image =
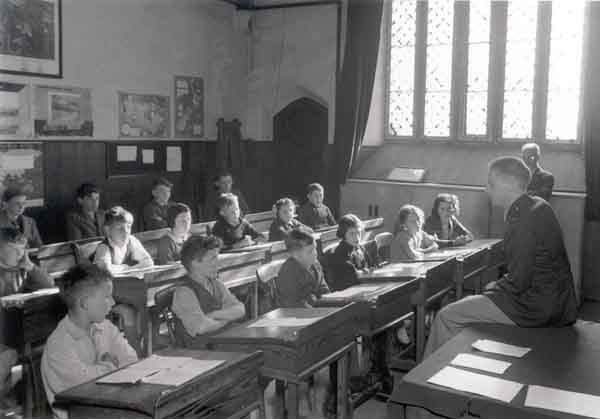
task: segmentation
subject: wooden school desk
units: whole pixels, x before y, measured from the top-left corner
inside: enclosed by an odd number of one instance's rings
[[[211,370],[201,374],[186,383],[176,387],[164,385],[144,383],[127,385],[117,384],[99,384],[94,380],[69,389],[56,395],[56,404],[69,410],[69,419],[99,419],[112,418],[117,419],[190,417],[188,418],[241,419],[253,411],[259,410],[261,419],[264,419],[264,402],[262,390],[259,385],[259,372],[263,362],[263,355],[259,352],[248,354],[226,352],[197,351],[178,349],[169,349],[159,353],[164,356],[182,356],[205,360],[225,360],[226,362]]]
[[[600,323],[579,321],[573,327],[555,328],[520,328],[515,326],[493,325],[479,325],[467,328],[444,345],[398,382],[388,404],[388,419],[404,418],[405,406],[424,407],[438,415],[455,419],[470,416],[485,419],[548,419],[552,418],[575,419],[583,416],[524,406],[528,385],[536,385],[600,396],[600,365],[598,358],[600,343]],[[474,370],[470,371],[521,383],[526,385],[509,404],[500,401],[427,383],[430,378],[447,365],[458,353],[469,353],[513,363],[502,375]],[[517,358],[480,352],[476,352],[471,346],[477,339],[490,339],[509,344],[532,348],[523,358]]]
[[[40,416],[46,413],[43,408],[46,402],[46,397],[39,371],[39,365],[41,358],[43,347],[48,337],[56,327],[59,321],[66,315],[67,309],[59,295],[57,287],[28,294],[21,294],[19,298],[13,296],[0,298],[0,304],[2,308],[0,329],[2,334],[2,343],[15,349],[19,355],[19,361],[23,363],[23,377],[25,390],[24,415],[26,419]]]
[[[404,282],[416,280],[418,287],[411,295],[411,303],[414,308],[415,320],[415,340],[416,362],[421,360],[425,345],[425,317],[427,305],[439,299],[455,286],[454,276],[456,260],[452,258],[442,261],[433,261],[405,263],[391,263],[368,273],[359,273],[358,278],[360,282],[366,284],[386,282]]]
[[[355,344],[355,324],[360,318],[360,306],[353,304],[340,308],[315,308],[281,309],[274,310],[254,320],[233,327],[207,339],[217,350],[240,351],[250,352],[261,349],[265,355],[265,364],[261,371],[263,375],[277,380],[279,388],[285,381],[288,386],[288,411],[290,419],[298,419],[299,413],[298,386],[318,371],[334,362],[338,363],[338,406],[337,410],[339,418],[346,418],[347,408],[348,355]],[[296,326],[277,326],[285,318],[314,319],[311,324]],[[252,323],[271,318],[274,326],[266,327],[252,327]],[[282,399],[279,404],[283,407],[285,404]],[[279,412],[278,419],[284,416]]]

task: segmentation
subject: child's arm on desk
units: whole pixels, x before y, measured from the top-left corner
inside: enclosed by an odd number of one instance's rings
[[[173,310],[175,314],[181,321],[188,334],[195,336],[216,331],[224,327],[227,323],[227,321],[212,318],[203,311],[193,291],[187,287],[179,287],[175,292],[173,302]]]
[[[245,316],[246,312],[244,304],[239,301],[219,280],[216,285],[221,288],[221,296],[223,294],[222,309],[213,311],[207,314],[207,316],[215,320],[221,320],[229,322],[238,320]]]

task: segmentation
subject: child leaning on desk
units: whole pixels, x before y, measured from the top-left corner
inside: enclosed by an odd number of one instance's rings
[[[217,219],[212,229],[212,234],[216,236],[222,240],[224,249],[234,249],[246,247],[254,244],[254,242],[265,242],[266,238],[260,233],[241,215],[238,197],[231,193],[225,193],[220,196],[217,201],[219,212]]]
[[[127,270],[148,268],[154,265],[152,258],[138,239],[130,233],[134,219],[132,213],[117,205],[106,212],[105,219],[105,229],[106,237],[99,245],[94,255],[93,263],[115,275],[124,274]],[[139,314],[135,308],[126,304],[117,304],[112,310],[120,315],[124,324],[124,333],[128,340],[138,351],[140,350],[141,322]]]
[[[461,246],[473,240],[473,235],[457,218],[460,211],[458,197],[453,194],[441,193],[435,198],[430,216],[426,220],[422,230],[435,237],[437,244],[441,247]]]
[[[245,315],[245,307],[227,288],[218,278],[218,258],[221,242],[216,236],[192,236],[184,243],[181,253],[181,261],[187,273],[180,281],[174,293],[172,305],[172,310],[176,317],[176,333],[183,338],[184,346],[202,350],[205,346],[203,337],[222,330],[233,322],[242,319]]]
[[[424,254],[437,250],[438,246],[436,242],[436,238],[423,231],[424,213],[419,207],[412,205],[403,205],[399,211],[396,220],[393,233],[394,237],[391,246],[390,252],[392,261],[420,260]]]
[[[109,272],[91,264],[75,265],[56,281],[60,289],[60,293],[68,308],[68,313],[60,322],[48,339],[44,349],[41,364],[41,373],[48,401],[51,407],[57,393],[95,378],[130,363],[137,361],[137,355],[117,327],[105,318],[115,303],[112,294],[112,277]],[[54,417],[62,419],[68,418],[67,412],[53,406]]]
[[[26,293],[55,286],[53,282],[44,271],[31,262],[26,250],[27,240],[18,230],[12,227],[0,228],[0,298],[19,293]],[[10,385],[10,378],[11,368],[16,364],[18,359],[17,352],[0,341],[0,415],[5,408],[13,407],[17,401],[9,394],[12,389]],[[0,323],[0,331],[4,331],[7,325]]]

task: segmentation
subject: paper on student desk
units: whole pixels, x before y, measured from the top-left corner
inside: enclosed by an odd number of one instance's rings
[[[588,394],[572,392],[563,390],[539,386],[529,385],[525,402],[526,407],[540,408],[594,418],[600,418],[600,396],[596,396]]]
[[[516,346],[495,341],[486,339],[479,339],[472,344],[472,347],[480,351],[485,352],[521,358],[529,352],[530,352],[532,348]]]
[[[263,318],[249,325],[248,327],[260,328],[273,327],[299,327],[306,326],[315,322],[320,319],[317,317],[305,318],[285,317],[279,318]]]
[[[379,290],[382,286],[356,286],[340,291],[332,292],[325,295],[324,294],[324,298],[345,298],[350,297],[361,294],[371,293]]]
[[[192,379],[217,367],[225,362],[224,360],[204,360],[192,359],[174,368],[164,369],[160,370],[158,373],[150,375],[142,380],[145,383],[165,385],[178,386]]]
[[[458,354],[451,362],[450,364],[464,367],[471,368],[498,374],[502,374],[510,367],[511,363],[488,358],[470,354],[462,353],[464,354]]]
[[[98,380],[97,383],[102,384],[133,384],[139,382],[145,377],[149,376],[158,372],[164,369],[176,368],[192,360],[192,358],[186,357],[165,357],[156,355],[152,355],[144,360],[137,362],[104,377]]]
[[[523,384],[498,378],[471,372],[447,366],[432,377],[427,381],[430,383],[457,390],[480,395],[509,403],[519,392],[523,386]]]

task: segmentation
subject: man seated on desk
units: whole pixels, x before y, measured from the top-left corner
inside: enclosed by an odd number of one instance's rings
[[[48,402],[52,406],[56,394],[110,372],[138,360],[137,355],[117,327],[106,318],[115,302],[112,296],[113,287],[111,274],[105,270],[90,264],[74,266],[57,280],[61,295],[68,308],[68,313],[60,322],[48,339],[44,349],[41,364],[41,374]],[[65,410],[53,407],[54,418],[65,419],[69,416]]]
[[[26,248],[26,240],[19,231],[11,227],[0,228],[0,297],[6,296],[18,293],[26,293],[54,286],[53,281],[41,269],[30,261]],[[11,391],[10,380],[11,369],[17,362],[17,354],[15,350],[6,346],[0,339],[0,416],[3,410],[16,404],[15,399],[7,394]],[[0,331],[5,331],[8,325],[0,323]]]
[[[483,295],[470,296],[447,306],[438,313],[433,323],[425,352],[425,358],[471,323],[496,323],[529,327],[558,327],[572,324],[576,320],[577,308],[573,280],[560,226],[552,208],[544,199],[527,195],[527,188],[530,181],[530,171],[520,158],[502,157],[493,161],[489,167],[487,190],[493,205],[504,208],[506,227],[504,243],[508,273],[498,281],[488,284]]]
[[[527,189],[528,193],[534,196],[538,196],[549,202],[552,195],[555,180],[553,175],[548,171],[543,169],[540,165],[541,154],[539,145],[535,143],[528,143],[522,146],[522,158],[524,162],[529,168],[531,172],[531,179]]]
[[[176,331],[178,336],[183,338],[185,346],[200,349],[204,347],[206,342],[201,337],[220,331],[232,322],[242,319],[245,315],[245,307],[227,288],[218,278],[218,258],[221,242],[216,236],[192,236],[184,244],[181,251],[181,261],[187,272],[174,292],[172,309],[176,317]]]

